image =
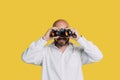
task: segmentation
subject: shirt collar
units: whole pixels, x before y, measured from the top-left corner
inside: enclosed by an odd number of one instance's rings
[[[58,49],[58,47],[54,45],[56,44],[53,42],[49,45],[52,47]],[[73,43],[69,42],[69,46],[68,44],[67,48],[72,48],[73,47]]]

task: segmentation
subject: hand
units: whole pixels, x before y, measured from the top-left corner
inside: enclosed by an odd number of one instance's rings
[[[77,30],[69,27],[70,28],[66,28],[66,29],[70,29],[76,36],[77,37],[69,37],[74,39],[77,40],[78,40],[81,35],[79,34]]]
[[[50,37],[50,36],[52,29],[57,30],[59,29],[57,27],[53,27],[49,29],[43,37],[43,39],[47,41],[53,39],[53,37]],[[56,38],[55,36],[54,38]]]

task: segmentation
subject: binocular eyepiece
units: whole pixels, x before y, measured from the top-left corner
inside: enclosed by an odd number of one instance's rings
[[[65,37],[71,37],[76,38],[76,34],[74,33],[69,29],[65,29],[61,28],[60,30],[55,30],[53,29],[50,35],[50,37],[58,37],[56,36]]]

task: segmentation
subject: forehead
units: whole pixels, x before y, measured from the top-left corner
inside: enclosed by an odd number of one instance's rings
[[[69,26],[67,22],[63,21],[60,21],[56,23],[55,26],[55,27],[62,28],[67,28]]]

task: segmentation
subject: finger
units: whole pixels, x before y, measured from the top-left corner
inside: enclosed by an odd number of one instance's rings
[[[52,29],[56,30],[60,29],[57,27],[52,27]]]
[[[64,29],[75,29],[73,28],[70,26],[69,26],[66,28]]]
[[[65,29],[69,29],[74,32],[76,30],[74,28],[70,27],[69,27]]]
[[[72,36],[68,38],[70,39],[75,39],[72,37]]]
[[[51,32],[52,31],[52,27],[48,29],[48,32]]]
[[[59,38],[59,36],[55,36],[57,37],[53,37],[54,39]]]

